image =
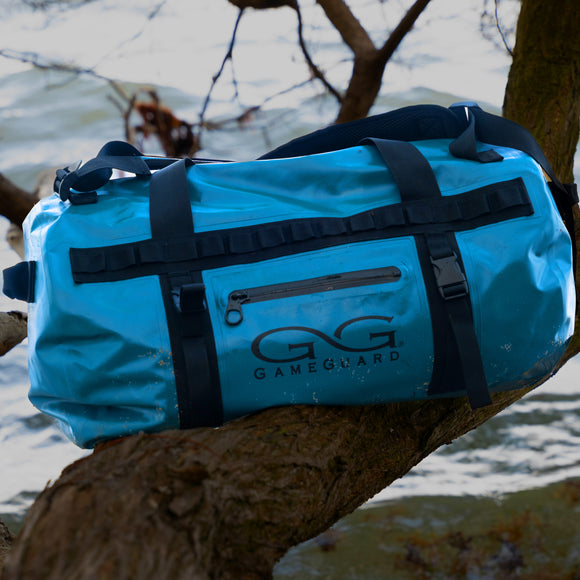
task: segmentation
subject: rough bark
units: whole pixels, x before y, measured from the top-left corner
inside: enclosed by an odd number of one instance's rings
[[[342,39],[354,54],[352,75],[341,105],[336,121],[338,123],[346,122],[366,116],[373,104],[380,89],[385,68],[387,63],[399,46],[405,36],[412,28],[418,18],[428,5],[431,0],[418,0],[413,4],[399,24],[391,34],[382,47],[376,48],[368,34],[345,3],[341,0],[317,0],[329,20],[340,34]]]
[[[542,0],[523,0],[518,21],[512,65],[510,69],[503,107],[504,116],[518,122],[529,129],[543,149],[556,175],[564,182],[573,182],[574,154],[580,137],[580,24],[577,0],[562,0],[558,2],[546,2]],[[565,358],[580,350],[580,316],[577,308],[576,326],[577,330]],[[576,239],[580,233],[580,214],[577,207],[575,211]],[[577,272],[576,286],[580,288],[580,278]]]
[[[0,576],[1,574],[2,568],[6,557],[14,540],[13,536],[5,524],[0,520]]]
[[[504,115],[527,127],[533,134],[549,159],[556,174],[564,181],[572,182],[574,156],[580,132],[580,42],[578,4],[577,0],[561,0],[557,2],[546,2],[542,0],[523,0],[521,7],[514,50],[513,62],[508,79],[503,110]]]
[[[3,215],[16,225],[21,226],[26,216],[38,200],[35,195],[27,192],[19,187],[0,173],[0,215]]]
[[[42,579],[156,578],[156,580],[270,578],[274,563],[292,546],[318,534],[406,472],[441,445],[480,424],[522,394],[514,393],[499,395],[494,406],[473,413],[464,399],[361,407],[293,407],[271,410],[235,421],[217,430],[208,429],[135,436],[107,445],[66,469],[60,479],[40,495],[26,517],[25,525],[8,560],[3,580]]]
[[[8,313],[0,312],[0,356],[3,355],[27,337],[27,315],[21,312],[10,312]]]

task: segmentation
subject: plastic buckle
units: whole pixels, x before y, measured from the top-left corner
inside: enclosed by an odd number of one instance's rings
[[[454,252],[451,256],[435,259],[431,257],[431,262],[433,267],[438,288],[441,295],[445,300],[448,300],[468,295],[469,291],[467,282],[458,260],[457,256]]]

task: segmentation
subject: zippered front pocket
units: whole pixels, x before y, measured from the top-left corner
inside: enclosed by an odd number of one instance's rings
[[[402,272],[395,266],[376,268],[335,274],[291,282],[268,285],[246,289],[240,289],[230,292],[224,316],[226,323],[231,326],[235,326],[241,323],[243,319],[242,304],[253,303],[290,297],[301,296],[315,293],[332,291],[344,289],[399,281]]]
[[[207,305],[210,312],[217,354],[225,417],[231,418],[262,408],[286,404],[369,404],[426,397],[433,366],[433,342],[429,307],[422,277],[413,273],[421,272],[414,239],[399,238],[328,248],[322,251],[291,255],[271,260],[202,272]]]

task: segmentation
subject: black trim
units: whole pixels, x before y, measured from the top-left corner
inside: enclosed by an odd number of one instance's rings
[[[36,261],[24,261],[3,270],[3,292],[8,298],[22,300],[32,304],[35,300]]]
[[[205,298],[202,276],[200,270],[188,271],[170,268],[169,271],[158,272],[171,345],[180,424],[180,428],[213,427],[223,424],[223,409],[215,343],[211,321]],[[149,208],[152,237],[152,243],[175,245],[178,257],[181,240],[194,235],[194,225],[187,183],[186,169],[192,163],[188,160],[182,160],[160,170],[151,177]],[[128,247],[115,248],[105,262],[117,269],[129,264],[134,266],[138,265],[137,254]]]
[[[458,245],[453,231],[435,233],[432,229],[420,236],[425,240],[420,257],[425,283],[431,286],[429,294],[431,314],[441,320],[443,312],[447,320],[445,341],[448,348],[434,357],[434,376],[442,375],[436,368],[443,366],[447,369],[451,363],[458,367],[459,390],[466,390],[473,409],[492,404],[487,384],[480,350],[475,331],[468,285]],[[425,157],[410,143],[372,139],[371,143],[375,146],[389,169],[401,195],[403,202],[419,202],[423,220],[429,221],[431,207],[443,199],[434,172]],[[471,122],[460,143],[454,142],[462,155],[472,158],[477,155],[474,136],[475,125]],[[511,204],[513,196],[498,198],[488,204],[497,208]],[[428,392],[441,388],[441,383],[434,383],[432,378]],[[439,331],[432,322],[434,345],[438,339]],[[494,151],[487,161],[502,161]],[[437,287],[437,296],[433,291],[433,286]],[[431,273],[427,265],[427,260],[431,267]]]
[[[465,271],[458,245],[454,233],[445,234],[428,234],[422,237],[426,241],[422,246],[421,260],[425,283],[430,285],[431,312],[437,311],[445,316],[439,315],[441,329],[434,328],[434,339],[444,341],[446,345],[444,369],[438,375],[437,381],[432,381],[428,391],[430,395],[466,390],[472,408],[476,409],[492,403],[487,385],[484,369],[473,321],[473,313]],[[427,259],[431,265],[431,270],[427,265]],[[442,318],[448,319],[442,324]]]
[[[194,273],[164,274],[159,277],[166,315],[172,352],[180,425],[181,430],[199,427],[215,427],[223,424],[223,410],[217,363],[217,355],[212,326],[203,293],[197,293],[198,302],[194,304],[190,295],[187,309],[180,308],[181,289],[193,285],[199,288],[201,284],[201,272]]]
[[[155,173],[151,176],[149,206],[151,232],[154,239],[189,236],[193,234],[194,230],[193,218],[187,184],[187,168],[193,164],[190,160],[182,159]]]
[[[462,231],[534,214],[533,207],[522,178],[502,182],[457,195],[430,200],[429,204],[419,201],[380,207],[345,218],[316,218],[287,220],[252,226],[198,233],[189,236],[155,239],[98,248],[70,248],[70,256],[73,278],[76,283],[100,283],[182,271],[197,271],[254,262],[346,244],[406,236],[451,231]]]

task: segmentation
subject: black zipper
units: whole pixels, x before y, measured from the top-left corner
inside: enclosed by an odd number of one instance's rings
[[[230,292],[225,313],[225,322],[232,327],[239,324],[243,321],[242,305],[245,304],[304,295],[316,292],[325,292],[354,287],[394,282],[400,279],[402,273],[397,267],[389,266],[390,267],[377,268],[336,274],[296,281],[269,285],[246,289],[241,289]]]

